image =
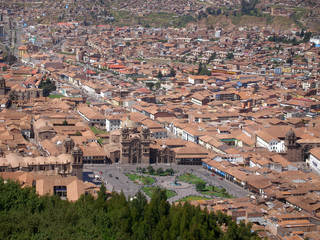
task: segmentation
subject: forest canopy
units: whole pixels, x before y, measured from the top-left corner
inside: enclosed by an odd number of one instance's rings
[[[202,210],[187,203],[171,206],[167,201],[165,191],[157,188],[149,204],[141,192],[137,193],[131,200],[127,200],[123,193],[114,192],[108,197],[103,184],[96,199],[91,195],[84,195],[76,202],[62,200],[57,196],[38,196],[33,188],[21,188],[18,183],[11,181],[5,181],[0,178],[0,239],[125,239],[135,239],[139,240],[148,239],[218,239],[226,240],[235,239],[241,240],[250,239],[259,239],[251,229],[251,225],[243,223],[237,224],[228,216],[219,212],[215,213]],[[224,233],[221,229],[221,225],[226,225],[227,229]]]

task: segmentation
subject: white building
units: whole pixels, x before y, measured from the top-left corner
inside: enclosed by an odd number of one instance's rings
[[[119,117],[120,116],[114,115],[110,115],[112,116],[106,116],[106,131],[110,132],[116,130],[120,128],[121,121]]]
[[[273,137],[265,132],[261,132],[263,131],[257,133],[256,141],[256,145],[262,147],[267,148],[269,151],[274,152],[280,153],[281,152],[285,152],[285,148],[284,141],[277,138]]]
[[[307,163],[309,164],[310,168],[317,172],[318,173],[320,173],[320,148],[314,148],[310,150],[310,155],[308,160],[307,158]]]
[[[320,35],[319,35],[312,37],[310,40],[310,42],[315,44],[316,45],[320,45]]]

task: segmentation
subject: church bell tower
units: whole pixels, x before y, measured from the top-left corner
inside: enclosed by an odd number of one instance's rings
[[[80,180],[83,180],[83,152],[81,148],[77,145],[71,151],[72,157],[71,174],[73,176],[78,176],[76,177]]]

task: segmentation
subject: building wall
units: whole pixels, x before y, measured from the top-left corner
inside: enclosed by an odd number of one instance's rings
[[[320,173],[320,159],[319,159],[313,155],[311,153],[310,155],[308,163],[309,162],[310,169],[311,168],[317,172],[318,173]]]

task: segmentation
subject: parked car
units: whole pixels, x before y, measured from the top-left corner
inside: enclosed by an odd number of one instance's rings
[[[222,176],[221,178],[218,179],[223,180]]]
[[[216,175],[212,173],[211,175],[214,176]]]
[[[112,174],[109,174],[109,177],[112,177]]]

